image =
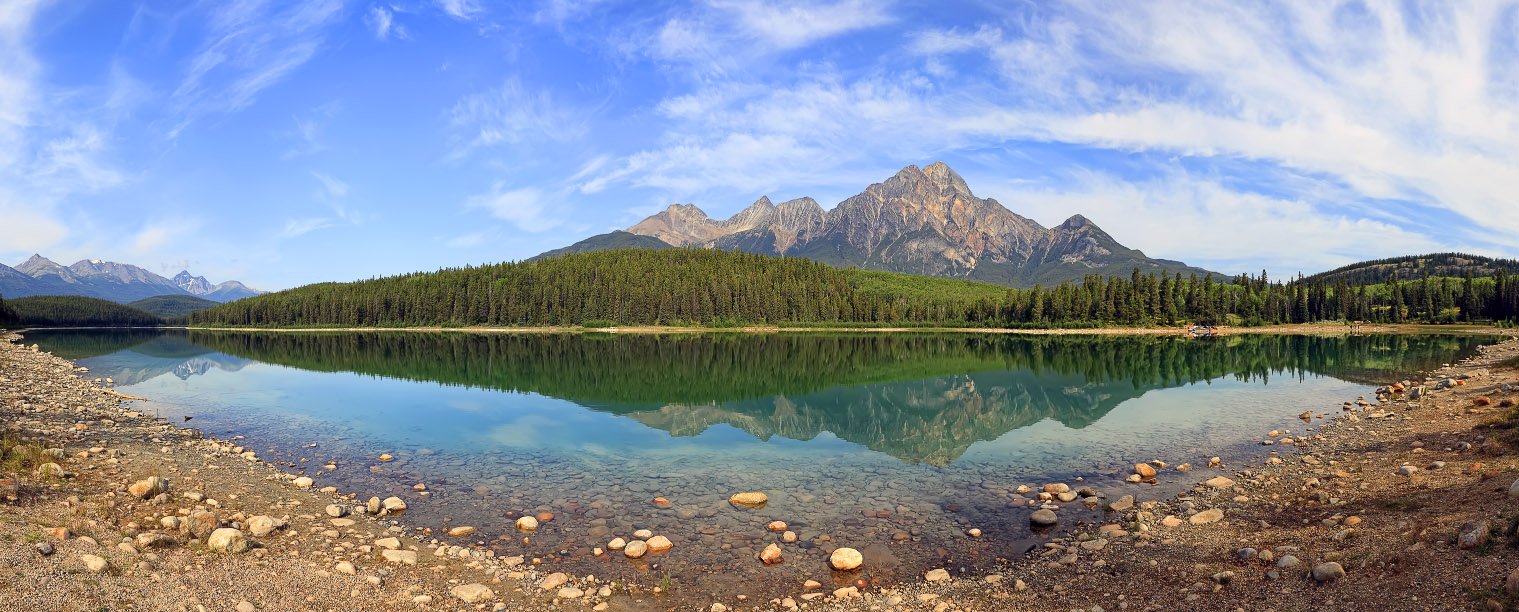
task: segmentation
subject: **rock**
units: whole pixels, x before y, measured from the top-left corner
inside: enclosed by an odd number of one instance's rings
[[[176,516],[167,516],[161,518],[159,522],[164,529],[177,530],[181,527],[182,520]]]
[[[539,524],[536,518],[531,516],[523,516],[518,519],[515,524],[517,529],[524,531],[534,531],[539,528]]]
[[[1489,523],[1484,521],[1480,522],[1463,524],[1459,531],[1458,540],[1458,547],[1462,549],[1469,549],[1479,547],[1488,543],[1491,535],[1491,528]]]
[[[966,535],[972,538],[978,538],[982,536],[982,530],[978,528],[971,528],[965,531]]]
[[[392,537],[386,537],[374,541],[374,546],[381,548],[395,550],[400,548],[401,544],[398,538]]]
[[[1504,584],[1504,591],[1511,597],[1519,597],[1519,568],[1515,568],[1507,577]]]
[[[673,547],[673,543],[664,535],[659,535],[648,539],[646,543],[649,551],[653,553],[658,553],[666,551]]]
[[[1511,498],[1519,498],[1519,479],[1516,479],[1510,487],[1508,491],[1508,496]]]
[[[1276,566],[1281,569],[1289,569],[1297,566],[1301,563],[1298,558],[1292,555],[1284,555],[1276,562]]]
[[[1133,495],[1125,495],[1109,504],[1109,510],[1117,512],[1122,512],[1132,509],[1134,506],[1135,499]]]
[[[1417,467],[1410,465],[1402,465],[1398,470],[1398,474],[1405,476],[1411,476],[1418,471]]]
[[[214,513],[205,511],[196,511],[191,514],[185,525],[186,530],[195,538],[206,538],[215,530],[220,526],[220,520]]]
[[[584,590],[571,586],[566,586],[559,589],[556,594],[556,598],[563,599],[578,599],[584,596]]]
[[[404,512],[407,508],[407,504],[400,497],[392,496],[387,498],[381,503],[382,509],[392,513]]]
[[[547,591],[557,589],[567,583],[569,579],[568,575],[562,572],[554,572],[544,577],[538,586],[542,590]]]
[[[1193,525],[1203,525],[1216,522],[1224,518],[1224,511],[1216,508],[1203,511],[1193,515],[1187,521]]]
[[[1058,517],[1054,511],[1046,508],[1034,511],[1030,516],[1030,522],[1035,525],[1045,527],[1055,525],[1058,521]]]
[[[454,587],[450,592],[455,597],[466,603],[476,603],[496,598],[494,592],[489,588],[484,585],[477,583],[471,583]]]
[[[633,537],[640,540],[647,540],[653,537],[653,531],[646,529],[640,529],[633,532]]]
[[[47,542],[40,542],[35,545],[35,550],[43,556],[51,556],[55,551],[55,547],[51,544]]]
[[[460,526],[451,528],[447,531],[448,535],[458,537],[471,534],[477,531],[477,528],[473,526]]]
[[[834,550],[829,559],[829,565],[834,569],[840,571],[850,571],[859,568],[863,563],[863,557],[859,551],[855,549],[846,547],[842,547]]]
[[[349,510],[346,506],[331,504],[326,507],[325,511],[328,516],[334,518],[340,518],[347,515]]]
[[[1236,482],[1231,479],[1223,476],[1218,476],[1205,481],[1204,484],[1209,487],[1217,489],[1226,489],[1235,486]]]
[[[263,515],[260,515],[249,518],[247,523],[250,533],[256,537],[264,537],[269,535],[276,530],[279,526],[278,522],[271,517]]]
[[[759,554],[759,558],[765,565],[774,565],[782,562],[782,552],[779,546],[775,543],[771,543],[762,550]]]
[[[101,573],[109,570],[109,564],[104,558],[94,555],[85,554],[79,557],[87,570],[93,573]]]
[[[1070,491],[1070,487],[1065,483],[1048,483],[1041,488],[1043,492],[1053,495],[1068,492]]]
[[[787,543],[795,543],[798,539],[797,534],[793,531],[787,531],[782,534],[782,542]]]
[[[164,534],[148,532],[139,534],[135,539],[135,543],[137,548],[145,550],[153,548],[168,548],[178,544],[174,538]]]
[[[740,508],[744,508],[755,509],[764,507],[768,501],[768,497],[765,493],[755,491],[753,492],[742,492],[733,494],[729,499],[729,503],[735,507]]]
[[[949,581],[951,577],[947,570],[941,568],[929,570],[925,575],[925,580],[928,582],[942,582]]]
[[[245,552],[251,548],[251,544],[246,539],[240,530],[231,528],[218,528],[208,538],[206,542],[207,548],[212,551],[233,554]]]
[[[382,507],[382,501],[377,497],[372,497],[366,502],[365,507],[368,514],[378,514]]]
[[[1337,562],[1330,561],[1317,564],[1311,570],[1312,577],[1317,581],[1322,582],[1329,582],[1344,577],[1346,573],[1343,567]]]
[[[623,552],[626,557],[636,559],[645,555],[650,548],[646,542],[639,540],[633,540],[624,547]]]
[[[625,539],[620,537],[612,539],[608,544],[607,549],[615,551],[619,551],[624,549],[627,543]]]
[[[236,612],[256,612],[257,609],[255,605],[250,602],[244,600],[238,602],[234,608]]]
[[[47,477],[65,478],[70,475],[62,466],[56,463],[49,462],[39,466],[35,471],[38,476]]]
[[[314,482],[312,478],[303,476],[295,478],[292,482],[297,488],[308,489],[313,486]]]
[[[767,530],[775,532],[783,532],[788,529],[788,525],[783,521],[776,520],[771,522],[767,525]]]
[[[339,573],[350,575],[356,575],[356,567],[351,562],[345,561],[338,561],[333,568]]]
[[[415,565],[417,562],[417,552],[408,550],[396,550],[386,549],[381,552],[382,557],[386,562],[410,565]]]
[[[1155,477],[1157,473],[1154,467],[1145,463],[1141,463],[1139,464],[1135,464],[1133,470],[1135,474],[1147,479]]]
[[[149,499],[161,494],[167,493],[169,489],[169,481],[159,476],[150,476],[147,478],[135,482],[128,486],[128,491],[132,496],[143,499]]]

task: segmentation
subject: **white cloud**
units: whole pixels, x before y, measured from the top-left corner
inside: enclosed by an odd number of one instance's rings
[[[287,220],[280,236],[286,238],[295,238],[311,232],[336,226],[335,220],[328,217],[309,217]]]
[[[451,124],[462,143],[453,156],[462,156],[476,149],[504,144],[519,144],[538,141],[560,141],[576,139],[584,135],[588,127],[575,109],[557,100],[545,90],[529,91],[517,80],[509,79],[501,86],[495,89],[466,96],[455,104],[450,114]]]
[[[481,9],[476,0],[436,0],[436,4],[443,12],[456,19],[466,21],[471,20],[476,16],[481,13]]]
[[[329,198],[336,199],[340,199],[345,198],[348,194],[349,188],[348,184],[343,181],[329,175],[315,171],[311,171],[312,176],[318,180],[322,187],[321,193]]]
[[[556,216],[548,208],[544,193],[538,189],[530,187],[513,189],[508,189],[504,183],[496,183],[489,192],[470,197],[465,203],[466,207],[484,210],[494,217],[510,223],[521,230],[534,233],[546,231],[562,224],[563,218]]]
[[[129,244],[128,250],[132,255],[140,257],[155,253],[177,238],[195,231],[199,225],[198,220],[181,218],[156,221],[145,223],[132,238]]]
[[[237,0],[216,7],[210,15],[207,38],[190,60],[187,72],[172,94],[178,116],[168,134],[172,139],[201,117],[212,114],[237,112],[252,104],[260,92],[278,82],[314,57],[324,41],[325,30],[337,22],[342,12],[342,0],[317,0],[273,7],[259,0]]]
[[[1051,227],[1079,211],[1127,247],[1143,250],[1148,256],[1179,260],[1228,273],[1255,272],[1268,263],[1274,276],[1317,271],[1367,259],[1439,250],[1440,244],[1421,233],[1378,220],[1356,217],[1296,198],[1283,198],[1236,190],[1211,179],[1195,177],[1183,172],[1171,172],[1153,180],[1131,181],[1098,172],[1081,172],[1059,187],[1019,184],[992,188],[1001,202]]]
[[[399,38],[406,39],[406,33],[404,29],[397,26],[394,22],[394,13],[389,7],[378,5],[372,5],[365,15],[365,21],[372,29],[376,38],[380,40],[387,40],[394,34]]]
[[[764,0],[709,0],[710,5],[724,12],[730,13],[742,29],[760,41],[780,49],[794,49],[845,33],[884,25],[894,20],[888,11],[891,3],[883,0],[840,0],[832,3]]]
[[[1071,152],[1063,161],[1069,168],[1121,157],[1148,173],[1180,160],[1269,169],[1286,184],[1255,186],[1281,196],[1269,199],[1229,181],[1185,189],[1164,183],[1178,201],[1144,200],[1158,219],[1173,219],[1205,200],[1254,212],[1266,205],[1307,206],[1310,216],[1349,236],[1393,235],[1408,249],[1482,244],[1465,229],[1446,230],[1441,241],[1413,239],[1415,225],[1431,221],[1366,211],[1384,200],[1410,203],[1419,210],[1452,216],[1440,226],[1519,228],[1519,207],[1513,200],[1519,165],[1519,46],[1503,41],[1502,10],[1519,11],[1514,3],[1438,4],[1416,22],[1395,5],[1372,4],[1364,14],[1330,3],[1124,2],[1073,1],[1061,4],[1012,7],[1006,20],[914,34],[896,55],[887,55],[866,69],[800,62],[782,79],[766,71],[754,77],[728,63],[657,105],[665,129],[653,144],[610,162],[580,183],[581,192],[594,193],[617,185],[650,188],[678,201],[713,191],[753,193],[779,187],[864,185],[907,163],[923,163],[944,156],[1017,156],[1050,143]],[[699,28],[680,21],[663,47],[727,51],[722,42],[691,42],[725,33],[700,12]],[[1253,223],[1320,239],[1329,235],[1269,218],[1239,217],[1230,227]],[[1519,233],[1505,231],[1487,241],[1519,248]],[[1040,189],[1066,194],[1060,178],[1039,178]],[[1320,252],[1353,254],[1324,241]]]
[[[334,201],[329,208],[330,214],[322,216],[309,216],[288,219],[278,237],[286,239],[294,238],[316,231],[347,226],[351,227],[363,225],[371,220],[371,216]],[[317,195],[325,195],[330,198],[340,198],[346,196],[347,186],[339,181],[335,181],[341,195],[332,195],[332,187],[324,182],[324,191]],[[321,175],[313,173],[320,179]]]

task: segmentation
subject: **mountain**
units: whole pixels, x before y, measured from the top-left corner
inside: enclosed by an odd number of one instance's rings
[[[1401,280],[1414,280],[1426,277],[1462,277],[1469,275],[1476,277],[1491,276],[1500,271],[1513,275],[1519,275],[1519,260],[1503,259],[1460,253],[1437,253],[1364,261],[1319,273],[1304,279],[1313,282],[1335,283],[1342,281],[1352,285],[1377,284],[1388,282],[1394,275]]]
[[[189,314],[214,307],[218,302],[190,295],[161,295],[134,301],[126,305],[165,319],[171,319],[185,316]]]
[[[171,279],[177,287],[184,291],[193,295],[204,295],[212,291],[212,285],[204,276],[192,276],[187,270],[183,270]]]
[[[1140,251],[1123,246],[1087,218],[1077,214],[1054,228],[1047,228],[1006,208],[994,199],[975,197],[963,178],[941,161],[923,168],[912,166],[825,211],[811,198],[795,199],[776,205],[766,196],[726,220],[714,220],[693,204],[676,204],[630,227],[626,233],[648,237],[673,246],[741,251],[777,256],[799,256],[838,266],[977,280],[1011,286],[1061,283],[1090,275],[1128,275],[1137,267],[1142,273],[1213,274],[1177,261],[1150,258]],[[538,256],[607,248],[628,248],[630,239],[617,232],[590,237],[570,247]]]
[[[661,250],[675,247],[657,237],[636,234],[619,230],[604,234],[596,235],[563,248],[548,251],[532,258],[528,261],[550,258],[574,253],[631,248]]]
[[[225,302],[262,293],[233,280],[213,286],[203,277],[192,276],[185,270],[170,280],[138,266],[94,259],[80,261],[66,267],[39,255],[35,254],[14,268],[0,266],[0,295],[15,297],[47,295],[70,295],[91,297],[122,303],[163,295],[198,295],[214,301]]]
[[[227,281],[213,286],[211,291],[201,296],[210,300],[223,303],[263,294],[264,292],[250,288],[238,281]]]

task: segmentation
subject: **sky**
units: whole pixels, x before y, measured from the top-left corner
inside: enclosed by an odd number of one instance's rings
[[[963,175],[973,190],[1049,227],[1080,212],[1130,248],[1224,272],[1310,273],[1369,258],[1452,250],[1515,258],[1519,249],[1519,2],[1152,1],[754,0],[524,0],[262,1],[0,0],[0,262],[15,265],[36,251],[65,264],[87,257],[134,263],[168,276],[180,269],[267,289],[519,259],[636,222],[676,201],[724,218],[765,195],[776,201],[811,195],[827,208],[908,166],[944,161]]]

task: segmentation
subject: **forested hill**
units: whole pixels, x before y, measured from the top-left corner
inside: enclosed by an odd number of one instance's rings
[[[594,324],[719,324],[796,322],[949,321],[960,319],[973,302],[1001,297],[1005,288],[969,281],[841,270],[808,260],[719,251],[680,249],[660,250],[628,249],[571,254],[543,260],[449,269],[348,283],[321,283],[239,301],[191,315],[192,323],[246,325],[352,325],[375,326],[465,325],[522,326]]]
[[[1519,275],[1519,260],[1494,258],[1460,253],[1437,253],[1364,261],[1306,277],[1306,281],[1331,283],[1342,281],[1354,285],[1386,283],[1395,277],[1401,280],[1417,280],[1426,277],[1445,277],[1462,278],[1466,276],[1489,277],[1501,270],[1510,275]]]
[[[159,317],[137,309],[101,299],[70,295],[66,296],[35,296],[6,301],[6,305],[15,312],[15,324],[32,327],[103,326],[155,326],[164,323]]]
[[[1342,281],[1273,282],[1244,275],[1223,282],[1208,276],[1133,273],[1126,278],[1091,275],[1079,282],[1023,290],[967,281],[885,272],[834,268],[809,260],[713,250],[682,249],[654,250],[630,249],[579,253],[541,260],[449,269],[347,283],[321,283],[226,304],[190,315],[191,324],[211,326],[353,326],[376,327],[431,326],[659,325],[820,324],[916,324],[1012,327],[1062,327],[1103,325],[1264,324],[1343,320],[1383,322],[1443,322],[1513,320],[1519,316],[1519,278],[1500,274],[1493,277],[1354,286]]]

